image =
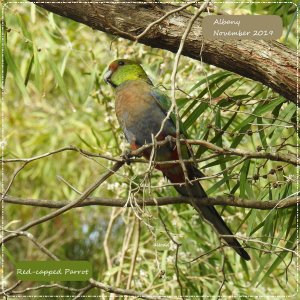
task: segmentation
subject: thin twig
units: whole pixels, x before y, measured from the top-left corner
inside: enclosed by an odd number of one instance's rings
[[[9,232],[14,234],[18,236],[23,236],[30,240],[40,251],[44,253],[52,259],[57,261],[60,259],[52,253],[43,245],[36,239],[34,237],[31,233],[22,231],[11,231],[5,230],[5,232]]]
[[[137,256],[138,254],[140,238],[141,226],[141,222],[138,218],[136,221],[136,228],[135,239],[133,247],[132,259],[131,260],[129,274],[126,288],[129,289],[132,281],[135,268]]]
[[[80,292],[72,299],[75,300],[79,299],[83,296],[89,291],[95,287],[94,285],[90,284],[88,285],[84,288],[82,288]]]
[[[112,228],[114,222],[121,213],[122,211],[121,209],[117,210],[117,212],[115,208],[111,211],[111,216],[108,224],[107,227],[103,243],[103,247],[106,258],[107,264],[108,269],[111,269],[112,267],[111,259],[108,244],[109,235],[110,235]]]
[[[179,248],[181,247],[181,243],[177,242],[172,235],[166,225],[163,218],[162,218],[159,207],[157,207],[158,211],[158,216],[160,220],[163,225],[164,229],[166,233],[170,239],[175,245],[176,247],[175,258],[174,267],[175,265],[176,277],[177,281],[180,288],[180,290],[181,298],[184,300],[185,298],[183,290],[183,286],[180,279],[180,271],[178,266],[178,262]]]

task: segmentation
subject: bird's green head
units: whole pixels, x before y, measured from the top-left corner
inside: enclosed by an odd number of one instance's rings
[[[134,80],[144,80],[150,83],[151,85],[151,82],[146,73],[143,69],[140,64],[136,63],[135,61],[124,59],[120,59],[113,61],[109,66],[107,71],[104,75],[104,80],[115,88],[119,86],[123,83],[127,81]]]

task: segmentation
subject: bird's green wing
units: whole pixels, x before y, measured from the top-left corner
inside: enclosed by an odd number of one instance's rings
[[[170,110],[172,104],[171,101],[168,96],[161,91],[161,90],[156,87],[154,87],[151,91],[152,96],[154,97],[157,103],[164,113],[167,115],[169,110]],[[179,125],[180,133],[184,135],[187,139],[188,136],[183,124],[181,120],[179,120]],[[172,112],[171,111],[170,118],[176,128],[176,117],[174,113]]]

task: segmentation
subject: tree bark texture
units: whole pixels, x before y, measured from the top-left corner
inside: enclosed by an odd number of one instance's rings
[[[297,80],[298,76],[297,65],[299,57],[295,51],[275,41],[229,40],[231,41],[221,40],[210,41],[202,39],[202,23],[203,17],[200,16],[194,24],[185,44],[182,54],[189,57],[236,73],[262,83],[287,99],[299,105],[297,98]],[[29,0],[47,10],[76,21],[98,30],[132,40],[144,31],[149,24],[157,20],[178,7],[170,4],[136,3],[129,2],[109,1],[97,4],[95,0],[88,3],[71,3],[67,1],[51,2],[40,0]],[[193,15],[188,10],[182,10],[169,16],[160,23],[155,25],[137,41],[149,46],[168,50],[174,52],[178,50],[181,38],[188,22]]]

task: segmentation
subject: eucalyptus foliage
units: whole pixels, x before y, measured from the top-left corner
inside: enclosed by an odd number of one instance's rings
[[[250,296],[293,295],[297,288],[297,261],[294,253],[297,240],[296,208],[265,211],[231,207],[218,207],[226,222],[238,236],[244,237],[252,260],[246,263],[227,247],[210,252],[220,245],[220,241],[209,225],[201,220],[191,206],[183,204],[158,207],[125,208],[95,207],[76,208],[50,221],[34,227],[30,231],[41,243],[62,260],[88,260],[92,262],[94,278],[112,286],[131,289],[155,295],[180,296],[180,282],[184,296]],[[148,47],[100,32],[38,8],[27,2],[23,4],[7,4],[4,10],[3,81],[5,90],[3,95],[4,133],[4,158],[28,158],[70,145],[95,153],[118,157],[127,147],[114,113],[113,92],[101,79],[108,64],[115,58],[128,58],[140,61],[155,84],[169,94],[174,53]],[[261,84],[195,60],[181,57],[176,80],[178,88],[176,95],[180,114],[190,138],[208,141],[220,147],[228,147],[257,152],[261,151],[291,155],[296,154],[297,132],[296,107]],[[286,163],[257,159],[246,159],[236,156],[220,155],[198,164],[208,178],[201,182],[210,197],[233,195],[243,198],[262,201],[283,199],[297,192],[297,176],[295,167]],[[8,194],[20,198],[72,200],[113,163],[105,159],[86,157],[77,152],[65,151],[27,164],[15,178]],[[148,169],[148,164],[135,163],[125,166],[99,188],[93,196],[126,199],[175,196],[176,192],[158,171],[153,171],[151,176],[144,176]],[[281,15],[284,21],[284,34],[280,40],[292,48],[296,48],[295,11],[292,4],[288,9],[282,4],[218,4],[221,9],[237,14],[250,13],[259,14],[268,12]],[[14,263],[20,260],[45,260],[49,258],[27,239],[19,237],[7,243],[4,249],[5,271],[5,284],[8,288],[15,282]],[[47,213],[50,209],[5,204],[5,229],[12,230]],[[70,291],[54,288],[45,288],[35,291],[31,291],[29,295],[70,295]],[[15,170],[21,163],[4,164],[4,187],[8,185]],[[194,145],[195,159],[208,157],[212,151]],[[86,286],[85,282],[66,282],[66,286],[77,288]],[[176,245],[170,241],[170,234],[180,245],[176,263]],[[92,289],[87,295],[106,294],[97,289]],[[164,242],[172,244],[167,249],[154,246]],[[22,283],[23,288],[38,285],[33,282]]]

